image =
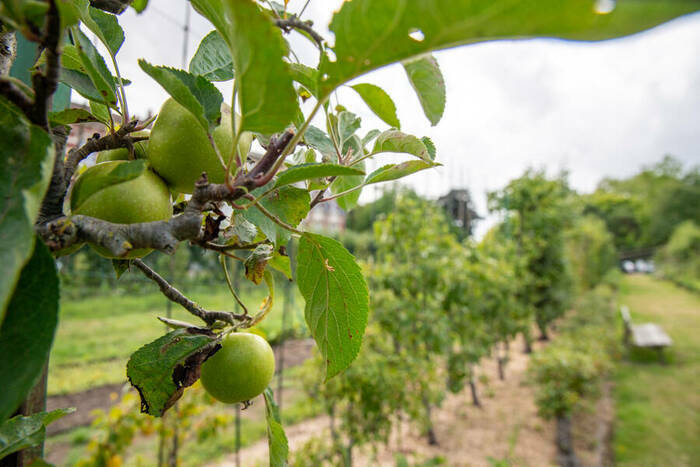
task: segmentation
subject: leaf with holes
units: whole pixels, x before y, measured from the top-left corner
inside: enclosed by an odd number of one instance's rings
[[[367,322],[369,309],[369,297],[367,285],[360,269],[353,256],[336,240],[307,232],[301,236],[297,260],[296,275],[299,289],[306,302],[305,317],[308,326],[326,363],[326,380],[347,368],[358,354]]]
[[[181,396],[185,388],[193,384],[200,376],[201,364],[221,347],[213,334],[202,334],[201,328],[188,328],[175,330],[140,348],[132,354],[127,364],[127,376],[130,382],[138,391],[141,397],[141,412],[155,416],[162,416]]]
[[[403,66],[410,82],[419,99],[421,105],[426,116],[433,126],[439,122],[444,112],[446,101],[446,93],[445,82],[436,59],[432,55],[428,55],[412,60],[404,61]]]
[[[383,66],[408,59],[434,50],[492,40],[550,37],[574,40],[596,41],[633,34],[685,14],[700,10],[700,3],[693,1],[667,1],[629,0],[617,2],[617,7],[607,15],[596,11],[597,0],[562,1],[558,0],[521,1],[503,0],[388,0],[380,2],[373,0],[354,0],[343,4],[333,17],[330,28],[335,37],[334,53],[336,61],[322,60],[320,70],[320,95],[327,96],[335,88],[351,79]]]
[[[217,31],[212,31],[202,39],[196,52],[189,64],[189,72],[196,75],[200,75],[211,81],[228,81],[234,78],[233,61],[230,51],[227,44]]]

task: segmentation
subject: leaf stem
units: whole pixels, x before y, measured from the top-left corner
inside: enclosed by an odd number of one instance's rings
[[[130,121],[129,115],[129,111],[124,87],[123,82],[118,65],[116,59],[115,55],[110,51],[110,55],[115,71],[118,82],[119,88],[119,92],[117,95],[120,100],[122,111],[122,119],[121,126]]]
[[[249,313],[247,308],[238,295],[235,291],[233,287],[227,267],[227,256],[221,253],[219,257],[220,260],[226,281],[226,282],[231,293],[236,301],[243,310],[243,314],[247,316]]]
[[[257,204],[255,207],[260,210],[263,214],[274,222],[281,227],[294,233],[301,235],[303,235],[303,231],[299,230],[283,221],[270,212],[261,204]]]

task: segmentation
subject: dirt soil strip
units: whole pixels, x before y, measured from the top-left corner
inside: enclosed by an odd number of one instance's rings
[[[376,457],[367,449],[354,455],[354,464],[358,466],[395,466],[395,455],[400,453],[417,461],[443,455],[449,466],[490,466],[497,460],[507,461],[508,465],[529,466],[555,466],[554,425],[538,417],[531,387],[525,385],[525,373],[529,357],[521,353],[522,342],[511,346],[511,357],[506,367],[506,381],[499,381],[495,360],[485,360],[477,372],[488,377],[488,385],[478,384],[483,409],[473,408],[468,388],[461,393],[447,396],[441,408],[434,410],[434,424],[439,446],[429,446],[424,437],[406,423],[394,433],[388,447],[380,446]],[[598,410],[574,419],[577,454],[583,466],[599,465],[600,452],[596,442],[596,435],[600,436],[599,426],[601,403]],[[328,436],[328,418],[318,417],[293,426],[285,427],[291,451],[295,454],[304,456],[298,451],[311,437]],[[240,451],[242,466],[268,465],[267,440],[262,440]],[[235,467],[235,458],[234,454],[215,465],[222,467]],[[610,408],[606,409],[602,420],[611,420]],[[542,346],[538,343],[536,349]]]
[[[58,420],[50,425],[47,430],[49,436],[70,430],[80,426],[89,425],[93,419],[92,412],[97,409],[107,410],[119,400],[119,396],[123,390],[130,390],[125,377],[124,382],[92,388],[88,390],[65,395],[52,396],[47,399],[47,410],[70,407],[75,407],[76,411]],[[311,356],[314,343],[312,339],[299,339],[285,342],[284,367],[287,368],[299,365]],[[274,350],[277,362],[279,355],[279,346],[275,346]]]

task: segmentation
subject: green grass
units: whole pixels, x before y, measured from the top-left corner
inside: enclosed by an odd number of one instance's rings
[[[70,393],[106,384],[125,382],[125,363],[135,350],[163,334],[165,326],[155,318],[166,315],[166,299],[157,290],[141,295],[100,295],[80,300],[62,300],[60,321],[51,356],[48,389],[50,395]],[[221,310],[234,310],[234,301],[224,283],[217,287],[200,287],[187,290],[188,296],[206,308]],[[280,333],[284,295],[283,290],[278,290],[273,308],[259,327],[271,338]],[[252,313],[256,312],[267,292],[262,286],[248,291],[242,298]],[[288,326],[300,326],[303,322],[303,300],[297,294]],[[172,305],[172,318],[198,323],[197,319],[176,305]]]
[[[636,466],[683,466],[700,465],[700,340],[697,335],[700,328],[700,297],[670,283],[656,280],[648,276],[626,276],[622,285],[620,303],[629,305],[633,323],[652,322],[661,325],[673,340],[673,346],[666,350],[667,364],[660,364],[655,353],[636,351],[631,353],[620,363],[616,377],[616,403],[617,417],[615,429],[615,451],[616,461],[619,465]]]

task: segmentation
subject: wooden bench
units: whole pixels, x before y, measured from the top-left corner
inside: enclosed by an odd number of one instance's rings
[[[625,328],[624,333],[624,341],[627,346],[631,345],[635,347],[657,349],[660,361],[664,362],[663,349],[671,345],[672,341],[671,339],[660,326],[652,323],[645,323],[636,325],[632,324],[628,306],[622,305],[620,311]]]

